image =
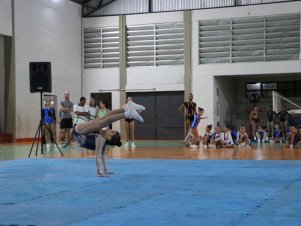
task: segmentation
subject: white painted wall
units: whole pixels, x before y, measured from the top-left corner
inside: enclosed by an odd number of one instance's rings
[[[0,34],[8,36],[12,36],[12,11],[11,0],[1,0],[0,3]]]
[[[2,133],[4,132],[5,122],[4,124],[5,116],[5,109],[6,108],[2,107],[5,106],[4,102],[5,92],[4,94],[5,88],[5,74],[4,57],[4,41],[3,36],[0,35],[0,106],[3,106],[0,108],[0,133]]]
[[[89,99],[91,93],[112,92],[112,108],[115,109],[120,107],[120,91],[112,91],[119,89],[119,67],[115,68],[91,69],[83,69],[82,82],[82,95]],[[82,36],[85,28],[92,28],[115,27],[119,27],[119,19],[118,15],[113,17],[89,18],[82,18]],[[120,126],[119,122],[113,124],[113,129],[118,129],[119,131]],[[85,50],[82,48],[82,52]]]
[[[236,104],[231,99],[231,95],[235,100],[237,93],[232,94],[232,90],[243,92],[245,88],[242,83],[233,78],[233,83],[228,85],[228,80],[216,80],[214,76],[245,76],[246,80],[248,75],[261,75],[285,73],[297,73],[301,71],[301,60],[293,61],[261,62],[226,64],[214,64],[198,65],[198,48],[199,36],[198,32],[199,20],[203,20],[244,17],[263,16],[290,13],[301,13],[301,2],[291,2],[285,3],[269,4],[218,9],[196,10],[192,11],[192,91],[196,103],[205,109],[205,115],[209,118],[202,121],[200,127],[205,127],[206,124],[216,123],[218,121],[227,121],[231,118],[235,120],[236,116],[232,106]],[[178,65],[176,66],[144,67],[129,67],[126,72],[127,76],[125,89],[129,91],[137,89],[151,89],[155,88],[158,91],[171,91],[175,90],[180,91],[184,90],[184,65]],[[96,92],[101,89],[106,90],[119,88],[119,70],[114,68],[109,69],[93,69],[83,70],[83,95],[89,96],[91,92]],[[126,15],[126,25],[138,25],[169,22],[176,22],[183,21],[183,12],[170,12],[166,13]],[[103,17],[95,18],[83,19],[83,29],[86,27],[95,27],[118,26],[118,17]],[[119,93],[114,91],[112,94],[113,107],[119,107]],[[227,112],[225,115],[221,111],[218,116],[216,105],[218,101],[219,110]],[[219,88],[220,95],[217,99],[216,88]],[[238,119],[237,123],[240,123]]]
[[[229,78],[228,79],[223,77],[215,77],[214,79],[214,83],[215,89],[213,90],[215,98],[215,107],[216,121],[223,125],[226,123],[232,122],[232,118],[233,114],[232,110],[235,106],[235,91],[234,87],[235,87],[233,79]]]
[[[40,97],[39,93],[30,94],[29,77],[29,62],[33,61],[50,61],[52,64],[52,93],[58,96],[59,101],[63,99],[63,94],[65,90],[69,90],[71,94],[71,100],[76,103],[81,95],[81,13],[80,6],[68,0],[64,0],[57,2],[45,0],[15,0],[15,52],[16,76],[16,138],[24,138],[33,137],[39,121],[40,115]]]
[[[173,66],[148,67],[131,67],[127,69],[127,81],[126,90],[141,89],[156,89],[156,91],[184,91],[184,65],[175,65]]]
[[[127,68],[127,75],[126,90],[132,90],[136,88],[143,89],[156,89],[156,91],[184,91],[184,65],[175,65],[173,66],[163,66],[155,67],[147,66],[135,67],[131,67]],[[133,25],[138,25],[151,24],[173,22],[183,22],[183,12],[169,12],[167,13],[156,13],[146,14],[130,15],[126,16],[126,25],[130,26]]]
[[[89,28],[107,27],[118,27],[119,25],[119,17],[117,16],[109,16],[105,17],[85,18],[82,19],[82,29]]]
[[[114,90],[119,89],[119,67],[115,68],[93,69],[83,69],[82,84],[82,92],[85,97],[89,98],[91,93],[95,93],[102,92],[99,90]],[[91,18],[82,18],[82,39],[83,37],[85,28],[92,28],[115,27],[119,27],[119,19],[118,15],[113,17]],[[115,99],[112,98],[112,104],[113,108],[119,106],[119,101],[117,104]],[[82,48],[82,52],[85,50]]]
[[[130,92],[133,91],[143,91],[143,89],[156,89],[156,91],[167,91],[184,90],[184,65],[177,65],[175,66],[145,67],[133,67],[127,68],[126,90]],[[109,91],[119,89],[119,68],[107,68],[105,69],[83,69],[83,95],[88,97],[92,92],[102,92],[98,90],[103,90],[103,92],[111,92]],[[137,25],[183,21],[183,12],[173,12],[171,13],[141,14],[135,15],[126,15],[126,25]],[[83,18],[82,28],[102,27],[119,26],[119,17],[113,17],[89,18]],[[119,91],[112,91],[112,108],[116,108],[120,107],[120,95]],[[120,129],[120,124],[118,123],[113,124],[114,129]]]
[[[208,116],[208,121],[204,123],[204,125],[208,123],[216,123],[220,118],[216,113],[216,104],[217,100],[214,80],[214,76],[225,75],[225,76],[242,75],[249,75],[253,74],[257,75],[285,73],[295,73],[301,71],[301,64],[300,60],[296,61],[259,62],[247,63],[219,64],[213,64],[199,65],[198,62],[198,26],[199,20],[204,20],[217,19],[256,16],[261,16],[290,13],[301,13],[301,2],[291,2],[289,3],[284,3],[260,5],[239,7],[219,9],[200,10],[192,11],[192,91],[196,102],[205,108]],[[246,88],[239,83],[233,88],[236,90],[243,90]]]

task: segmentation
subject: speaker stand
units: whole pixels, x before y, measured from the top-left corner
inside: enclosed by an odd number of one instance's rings
[[[36,149],[35,156],[37,157],[38,150],[39,144],[40,142],[41,148],[41,152],[42,156],[44,154],[43,149],[43,142],[42,137],[44,133],[43,120],[43,106],[42,108],[43,102],[42,103],[43,96],[43,92],[40,92],[40,110],[41,116],[38,127],[36,131],[36,132],[30,151],[28,157],[30,158],[32,151],[33,148],[36,142]],[[53,134],[50,129],[46,126],[45,126],[49,133],[52,141],[54,142],[62,157],[63,155],[63,154],[58,145],[55,138],[54,139]]]

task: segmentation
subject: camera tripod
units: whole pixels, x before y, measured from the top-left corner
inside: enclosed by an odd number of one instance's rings
[[[44,130],[43,124],[44,126],[43,119],[43,115],[42,98],[42,92],[40,92],[40,108],[41,116],[38,127],[36,131],[34,139],[28,156],[30,159],[31,153],[36,142],[36,149],[35,156],[37,156],[39,144],[40,142],[41,148],[41,152],[42,156],[44,154],[43,149],[43,142],[42,138],[44,133],[43,133],[45,129]],[[53,134],[49,127],[45,126],[48,131],[50,135],[51,140],[54,142],[57,148],[61,154],[62,157],[63,155],[63,154],[58,145],[56,141],[55,137],[53,137]]]

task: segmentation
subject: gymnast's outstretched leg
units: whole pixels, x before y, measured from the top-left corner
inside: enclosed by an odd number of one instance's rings
[[[126,117],[128,118],[132,118],[138,121],[143,122],[143,118],[141,117],[137,111],[137,109],[146,109],[142,106],[136,104],[132,102],[129,102],[124,108],[116,109],[110,112],[109,114],[102,118],[97,118],[93,120],[89,121],[85,123],[79,124],[75,127],[75,131],[79,134],[85,135],[98,132],[98,130],[107,126],[108,126],[114,122],[124,118]]]

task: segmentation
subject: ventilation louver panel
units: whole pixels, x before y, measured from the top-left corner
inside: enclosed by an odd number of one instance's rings
[[[230,62],[230,53],[231,31],[231,20],[211,20],[207,21],[200,21],[199,26],[199,47],[200,63],[223,63]]]
[[[290,15],[280,15],[266,18],[266,61],[285,60],[298,60],[300,51],[300,14],[292,14]]]
[[[278,15],[263,17],[257,17],[239,18],[219,20],[213,20],[199,21],[199,63],[229,63],[242,62],[265,61],[288,60],[298,60],[300,52],[300,14],[287,14],[283,15]]]
[[[162,65],[173,65],[184,64],[184,27],[183,23],[167,23],[163,24],[157,24],[156,27],[156,64],[157,66]]]
[[[149,66],[172,65],[184,64],[184,30],[183,23],[163,23],[161,24],[155,24],[141,25],[127,26],[127,66]]]
[[[84,66],[87,70],[87,68],[100,68],[115,67],[119,67],[119,32],[118,27],[109,27],[107,28],[88,28],[84,30]]]
[[[127,60],[128,66],[152,66],[154,63],[154,26],[152,25],[143,25],[139,26],[127,26]]]
[[[231,48],[232,50],[232,63],[240,62],[264,61],[264,18],[260,17],[252,17],[250,18],[242,18],[232,19],[232,44]]]

